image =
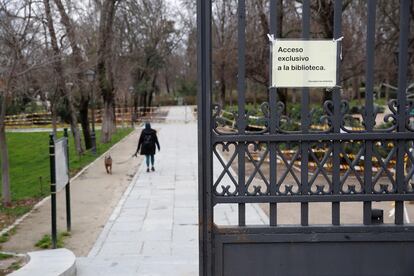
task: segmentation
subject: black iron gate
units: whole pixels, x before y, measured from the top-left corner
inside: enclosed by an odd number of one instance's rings
[[[309,106],[309,89],[302,88],[300,128],[294,131],[283,129],[283,104],[278,100],[275,88],[269,88],[269,100],[263,107],[264,129],[253,131],[247,128],[249,117],[245,108],[245,50],[246,46],[245,27],[246,13],[245,0],[238,0],[238,108],[235,117],[236,132],[225,132],[219,125],[222,113],[219,107],[212,103],[212,0],[198,0],[198,20],[199,100],[198,104],[199,138],[199,173],[200,275],[414,275],[414,227],[404,222],[404,202],[414,200],[414,191],[412,182],[414,167],[408,164],[414,163],[413,155],[410,150],[414,136],[414,130],[410,123],[414,103],[406,99],[410,0],[400,0],[400,31],[398,55],[398,96],[388,104],[392,113],[385,117],[389,128],[378,129],[375,125],[374,95],[373,91],[376,8],[376,0],[367,1],[368,16],[366,50],[366,76],[365,107],[363,115],[363,129],[353,129],[346,126],[347,103],[342,100],[339,86],[332,90],[332,99],[324,102],[324,118],[326,129],[312,130]],[[246,205],[256,203],[267,204],[269,212],[269,220],[265,226],[246,225]],[[293,202],[300,204],[300,224],[286,226],[278,224],[278,205]],[[220,226],[215,224],[215,207],[226,204],[236,204],[238,211],[238,225]],[[390,224],[375,224],[372,203],[390,201],[395,203],[395,221]],[[309,206],[316,202],[329,203],[331,215],[330,225],[309,225]],[[349,202],[360,202],[364,220],[358,225],[346,225],[341,222],[341,207]],[[334,4],[334,40],[342,36],[342,1],[336,0]],[[302,39],[309,39],[310,13],[309,1],[304,0],[302,8]],[[276,35],[278,11],[276,0],[270,0],[270,27],[272,35]],[[231,147],[235,148],[227,163],[218,152],[218,148],[227,150]],[[215,158],[223,166],[218,178],[214,176],[213,162]],[[260,187],[251,184],[255,174],[260,176],[264,184]],[[264,175],[261,168],[265,159],[268,160],[269,176]],[[250,162],[253,167],[252,175],[246,175],[246,162]],[[351,143],[358,149],[351,155],[346,149]],[[229,176],[231,185],[221,185],[224,176]],[[237,162],[238,166],[236,175],[231,170],[232,162]],[[316,177],[324,177],[325,185],[317,184]],[[350,184],[347,180],[350,174],[354,175],[354,182]],[[256,159],[252,157],[252,151],[261,151]],[[362,162],[364,170],[356,169]],[[285,172],[279,173],[278,167],[283,167]],[[287,182],[287,174],[293,177]],[[315,166],[310,173],[311,163]]]

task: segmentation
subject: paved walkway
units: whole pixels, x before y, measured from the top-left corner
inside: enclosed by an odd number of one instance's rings
[[[153,128],[161,129],[158,134],[161,145],[161,151],[156,154],[155,172],[147,173],[144,162],[109,220],[88,257],[77,259],[78,275],[198,275],[197,184],[196,123],[177,122],[177,118],[185,118],[185,108],[172,108],[169,115],[175,122],[157,125]]]
[[[158,134],[161,146],[161,151],[155,155],[155,172],[147,173],[144,162],[119,203],[87,258],[78,258],[77,262],[78,274],[82,276],[97,275],[198,275],[198,224],[197,179],[197,125],[189,107],[172,107],[169,112],[166,123],[153,126],[159,130]],[[222,225],[237,224],[237,209],[229,204],[217,210],[216,222]],[[247,217],[254,217],[256,223],[263,224],[266,215],[256,206],[247,208]],[[221,166],[217,161],[215,166]],[[215,171],[219,173],[219,167]]]

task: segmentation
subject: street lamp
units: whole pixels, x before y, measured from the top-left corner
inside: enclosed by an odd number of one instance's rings
[[[92,131],[91,135],[92,153],[95,154],[96,154],[96,144],[95,125],[95,103],[93,87],[93,83],[95,80],[95,73],[94,71],[89,69],[89,70],[86,71],[85,74],[89,83],[90,83],[91,104],[92,112]]]
[[[131,107],[131,127],[134,128],[135,116],[134,110]],[[128,88],[130,95],[131,93],[132,102],[134,102],[134,88],[135,87],[131,86]]]
[[[66,83],[65,84],[65,85],[68,90],[68,98],[69,102],[71,101],[72,93],[72,89],[74,85],[73,82],[68,82]]]
[[[69,89],[70,93],[74,85],[73,82],[68,82],[64,85],[67,85],[65,86]]]
[[[95,72],[93,70],[89,69],[85,72],[85,74],[89,82],[93,82],[95,79]]]

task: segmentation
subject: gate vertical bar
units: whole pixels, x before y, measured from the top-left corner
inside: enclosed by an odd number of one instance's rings
[[[375,115],[374,117],[373,87],[374,70],[375,42],[375,30],[376,10],[377,0],[368,0],[368,22],[367,29],[366,52],[367,59],[366,66],[366,79],[365,102],[365,112],[364,117],[365,127],[367,132],[372,132],[374,125]],[[372,166],[373,142],[367,140],[365,143],[364,170],[364,191],[367,195],[372,193]],[[371,224],[372,210],[372,201],[364,201],[363,206],[363,223],[367,225]]]
[[[276,195],[277,191],[277,163],[276,146],[277,146],[275,142],[269,142],[269,152],[270,184],[270,195]],[[269,130],[270,134],[276,134],[277,130],[277,89],[274,87],[270,87],[269,96],[269,113],[270,117],[269,124]],[[277,38],[277,9],[276,0],[270,0],[270,34]],[[269,209],[270,223],[271,226],[277,226],[277,203],[270,203]],[[272,72],[273,68],[271,67],[272,63],[272,51],[270,52],[269,73],[269,79],[271,84]]]
[[[308,183],[308,168],[310,144],[307,142],[303,142],[300,144],[301,156],[301,194],[308,194],[309,190]],[[302,133],[308,133],[310,125],[309,104],[309,88],[303,88],[301,98],[301,129]],[[302,6],[302,37],[305,41],[309,39],[310,29],[310,0],[304,0]],[[306,227],[309,223],[309,203],[305,202],[301,204],[301,225]]]
[[[333,144],[333,171],[332,176],[333,190],[333,194],[339,194],[341,189],[340,178],[340,149],[341,145],[340,141],[334,141]],[[341,102],[340,87],[336,86],[332,91],[333,95],[332,97],[333,101],[334,108],[333,123],[333,129],[334,133],[340,133],[341,121],[341,113],[340,108]],[[342,0],[336,0],[334,3],[334,39],[340,38],[342,34]],[[340,202],[332,202],[332,225],[340,225]],[[338,46],[337,55],[337,85],[339,84],[340,80],[340,63],[341,61],[340,56],[341,50]]]
[[[213,239],[213,227],[214,223],[213,215],[212,192],[212,177],[213,173],[212,168],[211,131],[211,33],[211,0],[197,0],[197,11],[198,45],[197,49],[198,61],[198,148],[198,179],[199,183],[198,187],[199,199],[199,275],[206,276],[213,275],[213,251],[212,247]]]
[[[399,50],[398,65],[399,63],[398,74],[398,126],[397,128],[398,132],[402,132],[406,130],[405,123],[406,125],[406,112],[407,108],[406,103],[406,95],[408,66],[408,43],[409,35],[410,13],[410,0],[401,0],[400,5],[400,25]],[[404,169],[405,141],[399,139],[397,147],[396,182],[396,191],[399,193],[404,193],[405,189],[404,184]],[[404,201],[395,201],[395,224],[403,224],[404,220]]]
[[[245,31],[246,19],[245,0],[238,0],[238,8],[237,12],[238,16],[238,95],[238,112],[237,125],[239,134],[244,134],[246,129],[245,104],[245,52],[246,42]],[[245,142],[239,142],[237,146],[238,156],[238,196],[244,196],[246,192],[245,179],[245,155],[247,148]],[[239,226],[245,226],[245,203],[238,203],[238,220]]]

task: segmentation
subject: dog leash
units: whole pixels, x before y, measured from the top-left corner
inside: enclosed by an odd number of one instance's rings
[[[133,156],[129,157],[127,160],[120,162],[115,162],[115,164],[123,164],[127,163],[130,159],[134,157],[135,156]]]

